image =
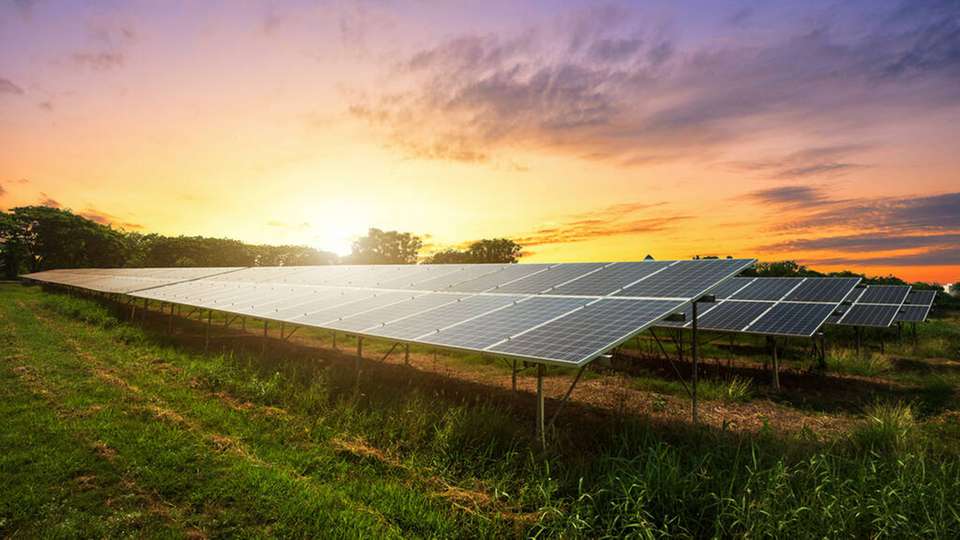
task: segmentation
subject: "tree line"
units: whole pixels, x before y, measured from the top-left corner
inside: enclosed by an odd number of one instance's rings
[[[24,206],[0,213],[0,271],[9,280],[23,273],[62,268],[104,267],[185,267],[264,266],[300,266],[342,264],[417,264],[517,263],[523,254],[522,246],[507,238],[482,239],[469,243],[463,249],[449,248],[421,256],[424,244],[420,237],[411,233],[370,228],[366,235],[353,242],[351,254],[343,257],[307,246],[287,245],[254,245],[231,239],[196,236],[169,236],[122,231],[75,214],[68,210],[41,206]],[[867,284],[908,284],[895,276],[872,277],[848,271],[820,273],[794,261],[758,262],[743,275],[774,277],[797,277],[820,276],[861,277]],[[916,289],[942,290],[939,284],[917,282],[909,284]],[[713,256],[693,258],[718,258]]]
[[[68,210],[42,206],[24,206],[0,213],[0,271],[8,280],[24,273],[60,268],[272,266],[299,266],[347,263],[352,264],[412,264],[420,262],[439,263],[516,263],[520,257],[521,247],[509,239],[484,239],[472,243],[462,250],[450,249],[422,257],[423,240],[414,234],[370,228],[367,235],[354,241],[351,255],[340,257],[333,253],[306,246],[288,245],[255,245],[231,239],[196,236],[167,236],[118,230],[75,214]]]

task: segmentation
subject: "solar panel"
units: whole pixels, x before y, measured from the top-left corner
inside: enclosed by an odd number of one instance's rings
[[[724,302],[698,316],[698,327],[705,330],[730,331],[743,331],[751,322],[774,306],[774,302],[763,302],[745,301],[743,302]],[[692,327],[692,320],[688,318],[687,327]],[[699,312],[701,306],[697,306]]]
[[[353,331],[360,331],[370,328],[380,326],[386,323],[417,313],[421,313],[440,306],[456,302],[466,297],[465,295],[434,293],[414,297],[408,300],[348,317],[330,324],[330,328]]]
[[[369,328],[364,332],[372,335],[391,338],[412,340],[424,335],[514,303],[524,298],[524,296],[504,295],[470,296],[452,304],[446,305],[418,314],[387,323],[379,328]]]
[[[505,266],[498,271],[485,274],[477,278],[450,286],[448,290],[458,292],[480,292],[487,291],[508,283],[513,282],[526,276],[547,270],[550,265],[535,264],[513,265]]]
[[[926,306],[910,305],[904,305],[895,317],[894,322],[921,322],[926,320],[930,309]]]
[[[714,295],[719,299],[728,298],[751,283],[758,278],[748,278],[736,277],[727,281],[709,292]]]
[[[907,297],[901,310],[895,318],[895,322],[921,322],[926,320],[933,303],[937,295],[937,291],[921,290],[911,290]]]
[[[814,303],[790,303],[784,302],[776,305],[762,317],[748,328],[751,333],[770,335],[797,336],[809,336],[816,332],[826,321],[835,309],[835,305]]]
[[[601,300],[541,326],[536,327],[488,349],[493,352],[577,364],[581,364],[624,340],[682,306],[682,302],[666,300],[636,300],[611,298]],[[543,356],[549,350],[549,357]]]
[[[718,297],[718,306],[711,308],[706,304],[701,304],[698,326],[702,330],[752,333],[774,335],[805,337],[813,335],[825,322],[839,320],[830,318],[844,297],[848,296],[859,282],[859,278],[810,277],[804,278],[759,277],[755,278],[734,278],[710,292]],[[658,326],[692,328],[691,311],[688,307],[683,310],[687,320],[681,323],[659,322]]]
[[[399,302],[410,299],[412,294],[408,292],[378,292],[374,296],[327,308],[309,312],[305,315],[290,319],[301,324],[324,326],[339,319],[371,310],[384,307]]]
[[[911,290],[903,304],[909,305],[922,306],[932,306],[935,300],[938,291],[924,290]]]
[[[458,284],[472,280],[487,274],[495,272],[502,268],[505,265],[486,264],[481,265],[466,265],[460,266],[458,271],[411,283],[410,285],[402,288],[410,289],[440,291],[444,291]]]
[[[894,285],[890,286],[876,285],[869,285],[861,297],[857,300],[859,304],[894,304],[899,305],[903,303],[907,296],[911,288],[910,286],[904,286]]]
[[[709,260],[705,261],[651,261],[624,263],[586,263],[550,265],[395,265],[205,269],[99,269],[55,271],[27,277],[41,282],[72,284],[94,290],[126,291],[131,296],[359,334],[455,348],[491,351],[528,360],[581,365],[705,292],[718,286],[754,261],[748,260]],[[628,298],[629,294],[643,294],[643,298]]]
[[[860,278],[847,278],[831,277],[829,278],[808,278],[789,294],[785,297],[785,301],[840,303],[856,286],[860,282]]]
[[[744,288],[732,295],[731,298],[743,300],[751,300],[776,301],[781,299],[803,282],[803,278],[782,278],[778,279],[758,279],[753,281]]]
[[[900,309],[900,306],[877,304],[855,304],[849,308],[844,316],[840,321],[840,324],[854,326],[889,327]]]
[[[533,297],[439,331],[419,338],[421,341],[453,347],[480,350],[537,325],[567,313],[586,304],[590,299],[578,298],[546,297]]]
[[[597,271],[607,265],[601,263],[573,263],[556,265],[546,270],[497,287],[494,292],[507,293],[536,294],[541,293],[552,293],[551,289],[565,283],[584,276],[589,273]]]
[[[662,270],[671,265],[671,261],[642,261],[644,262],[617,263],[603,268],[596,272],[587,274],[568,283],[556,287],[550,294],[567,295],[604,296],[612,293],[640,279],[647,277],[655,272]]]
[[[659,272],[653,273],[618,292],[615,296],[672,298],[695,297],[703,294],[708,291],[702,288],[702,284],[706,282],[720,283],[725,277],[738,272],[744,269],[743,261],[728,259],[716,259],[714,260],[678,261]]]

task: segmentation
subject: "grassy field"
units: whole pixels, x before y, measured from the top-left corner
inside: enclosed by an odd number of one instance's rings
[[[519,395],[509,391],[509,372],[493,358],[442,355],[415,348],[411,367],[394,357],[378,362],[391,344],[366,341],[362,376],[355,377],[350,339],[340,338],[341,352],[330,349],[329,334],[303,331],[287,344],[274,340],[262,358],[257,334],[217,329],[208,355],[203,353],[203,324],[177,319],[169,336],[166,317],[156,314],[135,323],[106,303],[6,283],[0,291],[0,537],[182,537],[257,536],[344,537],[706,537],[710,536],[873,537],[960,537],[960,421],[956,391],[960,376],[960,320],[951,316],[921,326],[918,345],[894,342],[860,360],[849,352],[850,335],[835,333],[826,372],[811,369],[814,363],[799,346],[785,350],[784,392],[770,391],[756,341],[721,338],[705,346],[703,424],[692,426],[682,383],[660,363],[644,356],[649,344],[643,341],[623,353],[632,360],[630,372],[589,371],[542,452],[531,438],[533,407],[530,374],[522,375]],[[569,371],[550,369],[547,390],[557,398],[569,383]]]

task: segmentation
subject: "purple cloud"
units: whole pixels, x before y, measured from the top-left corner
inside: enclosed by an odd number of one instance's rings
[[[24,94],[24,90],[9,80],[4,78],[0,78],[0,94],[7,94],[20,95]]]

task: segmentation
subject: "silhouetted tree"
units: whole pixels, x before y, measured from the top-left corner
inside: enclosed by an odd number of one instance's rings
[[[423,244],[420,238],[410,233],[402,233],[395,231],[385,231],[375,228],[370,228],[367,235],[356,240],[352,246],[352,253],[349,258],[351,263],[358,264],[413,264],[417,262],[417,256]]]
[[[423,262],[427,264],[465,264],[473,262],[469,253],[460,250],[452,249],[446,249],[434,253],[427,257]]]
[[[499,238],[495,239],[482,239],[471,243],[466,250],[473,262],[478,263],[516,263],[521,255],[522,247],[514,241],[504,238]]]
[[[823,274],[809,269],[805,266],[799,264],[795,261],[789,261],[766,262],[758,262],[755,267],[744,272],[743,275],[748,276],[775,277],[812,277],[823,276]]]
[[[435,264],[493,263],[516,263],[522,254],[522,246],[509,239],[502,238],[498,239],[483,239],[472,242],[465,250],[448,249],[437,252],[425,259],[424,263]]]
[[[74,214],[70,211],[42,206],[28,206],[11,209],[0,222],[0,243],[3,247],[4,272],[9,276],[24,272],[32,272],[49,269],[79,267],[118,267],[123,265],[126,259],[126,252],[123,233]]]

